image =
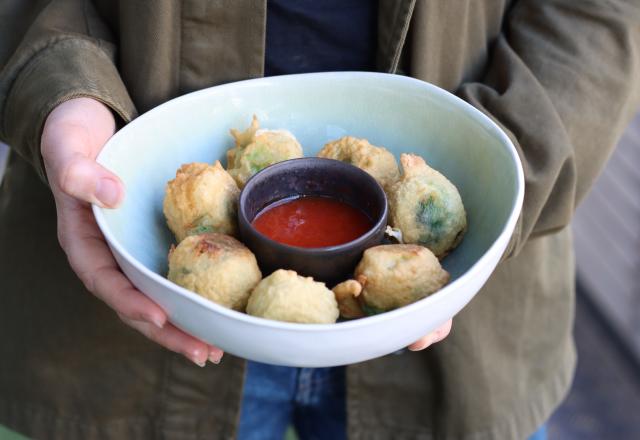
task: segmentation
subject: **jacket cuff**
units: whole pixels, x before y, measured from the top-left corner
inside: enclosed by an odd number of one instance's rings
[[[54,42],[33,56],[23,67],[13,83],[6,100],[3,124],[10,146],[33,165],[40,177],[46,182],[46,175],[40,151],[40,141],[44,123],[50,112],[58,105],[70,99],[80,97],[91,97],[110,107],[126,124],[136,116],[136,109],[114,64],[107,54],[93,41],[75,38],[70,38]]]

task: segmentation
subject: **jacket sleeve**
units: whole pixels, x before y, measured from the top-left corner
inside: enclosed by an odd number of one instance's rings
[[[612,151],[619,137],[637,109],[640,92],[640,0],[522,0],[515,2],[505,18],[502,32],[494,44],[489,65],[481,81],[463,84],[457,94],[490,116],[507,131],[517,148],[523,165],[525,178],[525,194],[523,210],[504,258],[517,254],[528,239],[557,231],[569,225],[576,206],[592,184]]]
[[[0,139],[8,144],[33,165],[40,176],[46,180],[40,152],[40,140],[42,128],[47,116],[58,104],[75,97],[91,97],[103,102],[126,122],[130,121],[137,113],[115,65],[115,47],[112,37],[89,0],[51,0],[47,1],[23,0],[20,2],[8,2],[17,5],[13,10],[1,10],[3,20],[7,23],[24,23],[24,37],[20,40],[9,34],[16,31],[15,26],[0,26],[0,45],[5,45],[0,52],[4,57],[0,62]],[[5,47],[11,43],[16,47]]]

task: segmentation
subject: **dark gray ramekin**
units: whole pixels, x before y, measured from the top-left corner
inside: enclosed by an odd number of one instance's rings
[[[354,269],[366,249],[381,243],[387,223],[388,209],[386,194],[376,180],[366,172],[352,165],[336,160],[310,157],[279,162],[260,171],[249,180],[240,194],[238,212],[239,228],[241,239],[255,254],[264,277],[279,268],[295,270],[298,274],[312,277],[316,280],[325,282],[330,287],[351,277]],[[279,243],[258,232],[251,223],[259,212],[272,203],[293,196],[327,196],[359,208],[369,216],[373,224],[372,228],[360,237],[350,242],[334,246],[318,248],[302,248]]]

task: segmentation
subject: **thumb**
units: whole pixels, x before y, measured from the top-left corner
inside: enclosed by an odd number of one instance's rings
[[[62,103],[51,112],[45,123],[41,139],[41,151],[49,182],[55,196],[67,195],[82,201],[96,204],[103,207],[116,207],[124,197],[124,186],[118,177],[97,163],[95,159],[109,138],[115,132],[115,124],[113,116],[109,109],[100,102],[87,98],[77,98]]]
[[[83,201],[96,204],[102,207],[115,208],[121,203],[124,195],[123,185],[120,179],[100,165],[95,160],[78,153],[74,153],[58,161],[56,170],[53,175],[54,185],[58,186],[62,192],[70,196]]]

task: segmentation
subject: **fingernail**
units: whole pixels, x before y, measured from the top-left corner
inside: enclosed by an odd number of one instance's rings
[[[149,316],[148,318],[147,316],[147,321],[151,323],[157,327],[161,329],[164,327],[164,320],[156,316]]]
[[[206,363],[206,359],[205,359],[201,361],[199,360],[201,356],[201,352],[198,348],[192,352],[190,358],[194,363],[200,367],[204,367]]]
[[[434,337],[431,337],[428,341],[427,343],[423,343],[415,347],[408,347],[410,351],[414,351],[414,352],[423,350],[425,349],[435,342],[434,339]]]
[[[119,201],[119,197],[120,193],[118,184],[114,180],[107,178],[103,178],[98,181],[95,196],[100,202],[106,206],[115,207]]]
[[[223,356],[224,352],[220,351],[210,351],[208,360],[214,364],[218,364],[220,363]]]

